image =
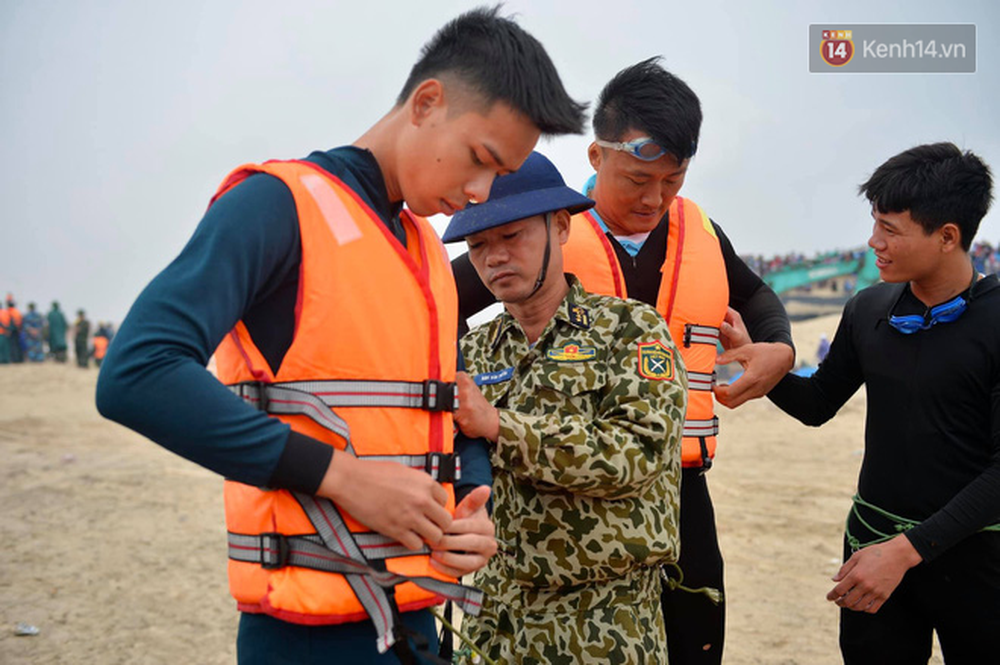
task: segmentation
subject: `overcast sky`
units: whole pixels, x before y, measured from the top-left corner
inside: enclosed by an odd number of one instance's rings
[[[243,162],[295,157],[352,142],[389,109],[423,43],[445,22],[476,3],[439,0],[416,2],[363,2],[336,0],[67,1],[1,0],[0,5],[0,216],[0,293],[13,292],[22,308],[32,299],[43,307],[57,298],[69,312],[83,306],[92,319],[120,322],[137,293],[184,247],[219,182],[231,168]],[[833,2],[705,0],[576,1],[510,0],[504,8],[547,47],[573,97],[592,101],[615,71],[652,55],[664,55],[664,65],[685,80],[701,98],[705,117],[699,149],[682,193],[698,202],[725,229],[740,254],[809,253],[864,244],[870,229],[869,211],[855,189],[885,158],[919,143],[947,140],[977,152],[1000,173],[999,5],[990,1]],[[809,74],[807,39],[808,24],[901,23],[975,23],[979,66],[975,74]],[[590,135],[539,144],[577,188],[591,172],[585,156]],[[979,238],[1000,242],[1000,211],[985,219]]]

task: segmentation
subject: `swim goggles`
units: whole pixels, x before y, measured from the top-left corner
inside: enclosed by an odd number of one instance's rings
[[[908,289],[908,287],[901,290],[889,311],[888,320],[889,325],[903,334],[912,334],[922,330],[926,330],[939,323],[949,323],[958,319],[966,310],[968,306],[968,300],[963,293],[949,301],[933,307],[923,315],[914,314],[897,316],[891,314],[898,305],[903,295]],[[972,281],[967,293],[971,294],[971,289],[977,278],[977,274],[974,270]]]
[[[664,155],[666,151],[663,147],[652,139],[647,137],[643,137],[627,142],[612,142],[599,139],[595,139],[595,143],[599,146],[627,153],[643,161],[654,161]]]

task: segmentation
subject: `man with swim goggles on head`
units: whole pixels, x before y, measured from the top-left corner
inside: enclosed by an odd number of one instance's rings
[[[840,642],[845,664],[926,664],[931,654],[932,633],[936,631],[946,663],[997,663],[996,635],[1000,632],[1000,293],[997,275],[978,275],[967,252],[991,201],[992,174],[980,158],[949,143],[917,146],[886,161],[860,189],[872,204],[874,226],[869,245],[874,249],[883,283],[859,292],[847,305],[828,355],[811,378],[788,375],[768,395],[785,412],[814,427],[832,418],[863,384],[867,394],[865,453],[853,507],[847,522],[843,565],[827,598],[841,607]]]

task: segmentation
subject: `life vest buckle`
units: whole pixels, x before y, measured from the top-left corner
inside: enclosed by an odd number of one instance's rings
[[[435,480],[440,483],[454,483],[461,479],[461,467],[459,455],[436,452],[427,453],[425,467],[425,471]]]
[[[269,404],[268,393],[267,393],[269,384],[262,381],[247,381],[229,386],[238,396],[253,407],[260,411],[267,413]]]
[[[260,533],[261,553],[261,559],[260,564],[263,569],[270,570],[282,568],[287,565],[289,550],[288,539],[282,534],[274,532]]]
[[[423,388],[421,408],[425,410],[435,412],[450,411],[454,411],[457,401],[457,386],[455,383],[429,379],[422,382]]]

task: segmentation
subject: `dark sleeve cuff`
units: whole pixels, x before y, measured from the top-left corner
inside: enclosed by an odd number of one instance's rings
[[[317,492],[330,464],[334,451],[333,447],[310,437],[290,430],[284,449],[268,484],[271,487],[306,493],[312,495]]]

